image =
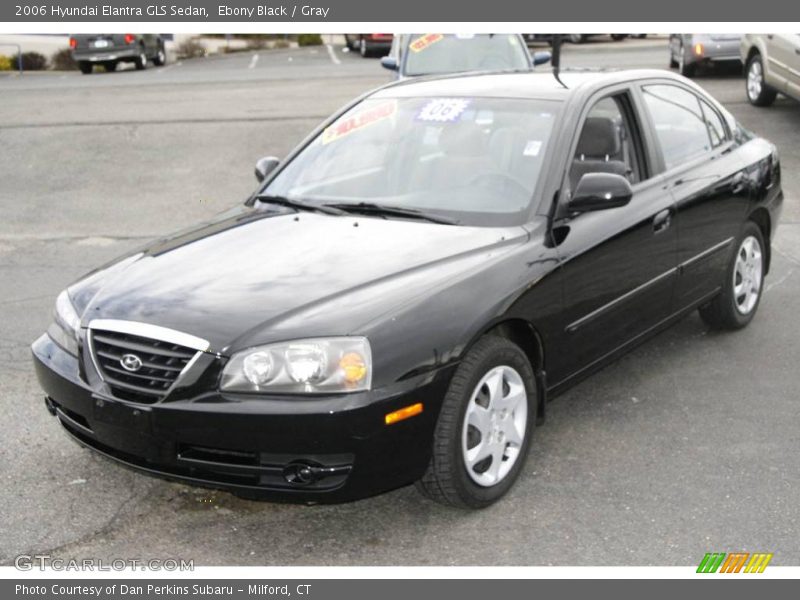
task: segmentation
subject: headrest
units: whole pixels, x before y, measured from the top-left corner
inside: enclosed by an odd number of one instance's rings
[[[604,117],[588,117],[585,122],[578,144],[576,155],[580,156],[591,157],[597,157],[614,156],[618,154],[621,144],[618,130],[612,119]]]

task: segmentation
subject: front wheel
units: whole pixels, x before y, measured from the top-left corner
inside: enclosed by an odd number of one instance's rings
[[[510,489],[522,469],[529,447],[535,420],[537,397],[533,369],[525,354],[517,345],[502,337],[486,336],[477,342],[457,368],[445,397],[434,434],[432,459],[424,476],[417,484],[418,489],[429,498],[446,505],[464,508],[483,508],[497,501]]]
[[[142,70],[146,69],[148,60],[145,49],[142,47],[139,54],[135,60],[135,66],[137,70]]]
[[[748,221],[737,241],[737,249],[726,270],[726,275],[720,294],[709,303],[699,309],[700,316],[712,329],[733,330],[744,328],[752,319],[758,307],[763,289],[764,271],[765,243],[761,230],[754,222]]]
[[[764,78],[764,73],[763,62],[760,54],[754,54],[749,60],[747,64],[746,89],[749,102],[756,106],[770,106],[775,100],[777,95],[776,91],[767,85]]]
[[[153,59],[153,64],[160,67],[165,65],[167,61],[167,58],[164,46],[160,44],[158,51],[156,55]]]
[[[371,54],[371,50],[367,43],[367,41],[363,38],[361,38],[359,44],[359,51],[361,56],[365,58],[369,57]]]

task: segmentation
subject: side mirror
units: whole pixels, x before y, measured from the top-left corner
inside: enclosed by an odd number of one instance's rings
[[[255,167],[255,175],[258,182],[262,182],[280,163],[280,159],[273,156],[267,156],[258,160]]]
[[[539,51],[534,53],[532,58],[534,66],[545,64],[551,61],[552,56],[551,52],[547,51]]]
[[[392,56],[385,56],[381,58],[381,66],[386,69],[393,71],[397,71],[399,67],[398,61],[396,57]]]
[[[608,173],[587,173],[582,176],[577,185],[574,193],[568,204],[568,211],[573,212],[586,212],[620,207],[628,204],[632,196],[632,189],[629,181],[621,175]]]

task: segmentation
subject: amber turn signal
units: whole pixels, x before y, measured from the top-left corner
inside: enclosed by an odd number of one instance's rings
[[[390,425],[417,415],[423,412],[423,403],[415,403],[417,404],[410,405],[385,415],[385,424]]]

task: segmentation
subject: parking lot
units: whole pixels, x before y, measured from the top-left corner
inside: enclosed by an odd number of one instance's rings
[[[743,81],[736,69],[706,71],[696,78],[747,127],[776,143],[781,153],[786,198],[763,302],[752,325],[736,334],[709,333],[695,313],[550,404],[546,426],[536,430],[531,455],[519,481],[503,501],[479,513],[450,510],[423,499],[412,487],[347,505],[317,506],[261,503],[163,481],[126,470],[74,444],[45,409],[29,356],[29,344],[48,327],[56,294],[78,276],[146,240],[193,224],[243,200],[254,185],[253,165],[262,155],[284,155],[326,116],[353,97],[390,79],[377,60],[343,52],[338,45],[234,54],[173,62],[164,68],[90,75],[49,73],[0,76],[0,303],[4,314],[0,344],[0,507],[0,564],[12,564],[16,555],[39,553],[65,558],[179,557],[207,565],[597,565],[696,565],[707,551],[773,552],[775,565],[800,564],[800,416],[798,362],[800,298],[800,104],[781,98],[768,110],[748,105]],[[598,41],[565,48],[563,66],[666,68],[668,58],[665,38],[616,42]]]

